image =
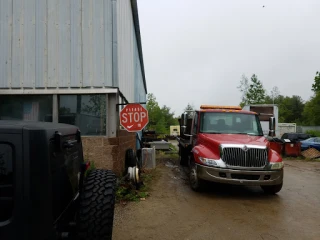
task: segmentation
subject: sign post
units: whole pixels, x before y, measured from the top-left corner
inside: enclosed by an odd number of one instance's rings
[[[120,115],[120,124],[129,132],[137,132],[142,130],[148,123],[148,111],[140,104],[134,103],[132,104],[128,104],[121,110]]]

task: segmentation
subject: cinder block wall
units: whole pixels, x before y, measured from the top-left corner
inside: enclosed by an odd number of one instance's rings
[[[123,130],[119,130],[117,136],[119,137],[109,138],[102,136],[82,136],[82,140],[85,160],[94,162],[95,166],[102,169],[110,169],[114,171],[117,176],[122,175],[125,169],[125,154],[127,149],[131,148],[135,150],[136,148],[136,138],[135,133],[130,133]]]

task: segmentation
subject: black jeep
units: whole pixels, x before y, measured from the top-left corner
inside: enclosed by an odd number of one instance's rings
[[[90,169],[89,164],[84,162],[80,131],[74,126],[63,124],[15,121],[0,121],[0,240],[32,240],[61,239],[68,238],[72,239],[101,240],[111,239],[113,222],[115,197],[115,187],[116,177],[110,170]]]

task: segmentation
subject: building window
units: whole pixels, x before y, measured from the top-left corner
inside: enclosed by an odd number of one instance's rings
[[[101,95],[59,95],[59,122],[78,126],[80,128],[82,135],[106,135],[106,94]]]
[[[37,121],[41,121],[52,122],[52,96],[48,95],[0,95],[0,120],[20,120]]]

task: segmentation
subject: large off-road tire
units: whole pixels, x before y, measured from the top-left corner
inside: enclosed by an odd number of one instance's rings
[[[136,158],[136,156],[133,149],[127,149],[126,152],[125,159],[125,163],[126,169],[129,167],[135,167],[137,163]]]
[[[275,194],[279,192],[282,188],[283,184],[281,183],[282,184],[267,186],[269,185],[263,186],[261,186],[261,187],[266,194]]]
[[[85,180],[80,198],[78,216],[78,235],[79,239],[84,240],[111,240],[112,238],[113,220],[114,216],[115,194],[116,177],[113,172],[109,170],[104,170],[99,169],[95,170],[92,170],[89,175]]]
[[[190,165],[189,180],[191,189],[197,192],[199,192],[203,191],[204,187],[204,182],[203,180],[198,178],[197,173],[196,167],[194,163],[191,163]]]

